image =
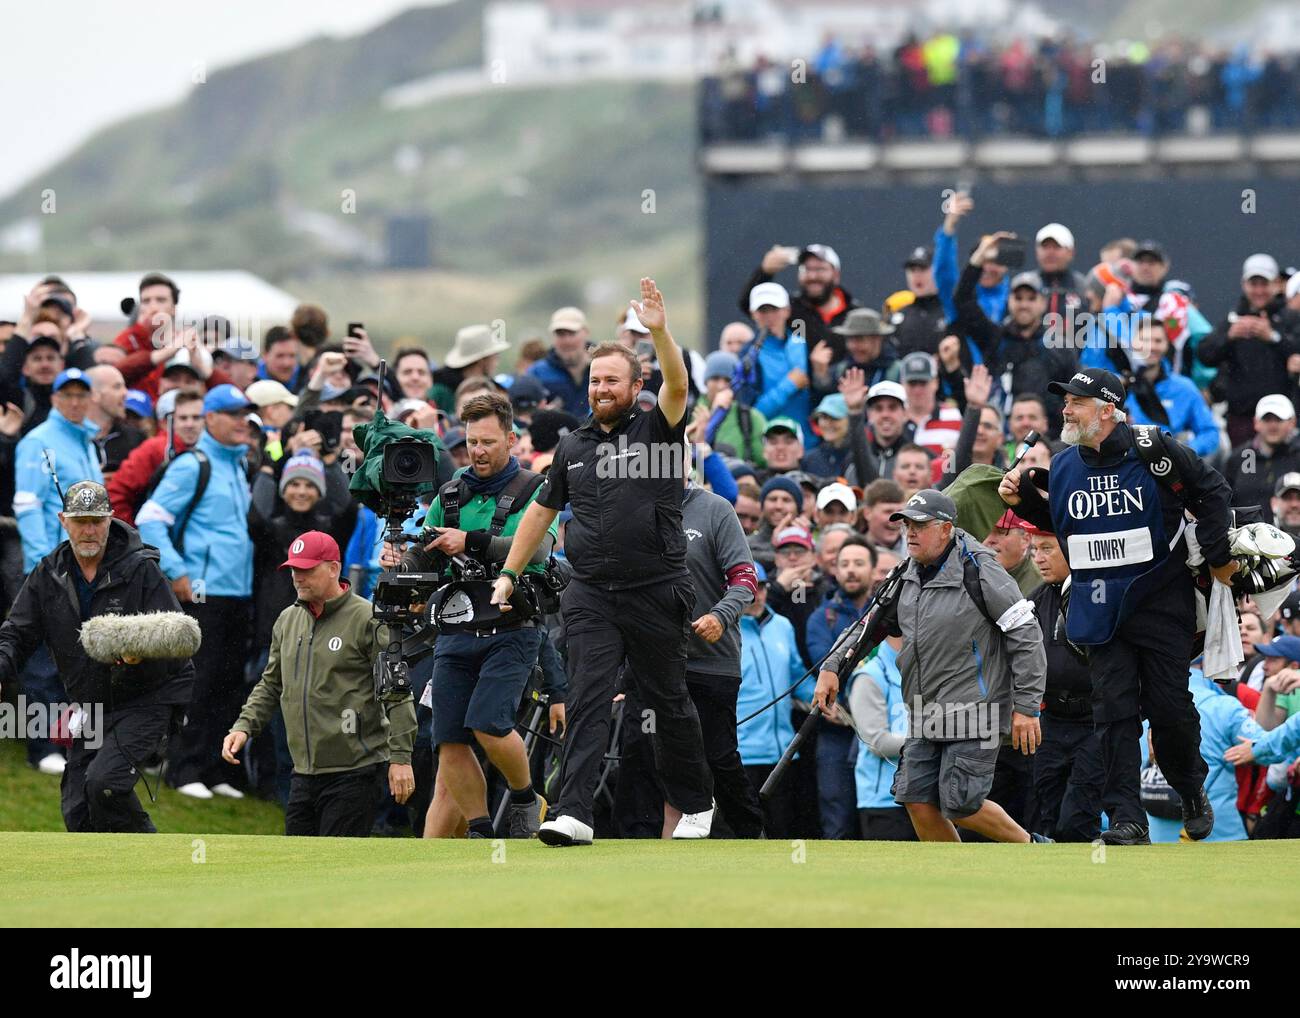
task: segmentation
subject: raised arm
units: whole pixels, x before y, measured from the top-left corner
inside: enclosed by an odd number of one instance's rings
[[[663,297],[652,278],[644,277],[640,280],[641,300],[630,303],[641,323],[650,330],[663,380],[658,395],[659,406],[670,426],[676,426],[685,415],[689,388],[689,381],[684,354],[668,330]]]

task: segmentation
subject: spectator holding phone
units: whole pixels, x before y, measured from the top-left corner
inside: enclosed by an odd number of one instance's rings
[[[842,335],[837,333],[834,327],[842,325],[850,310],[861,306],[841,285],[841,262],[835,250],[827,245],[813,243],[802,248],[775,244],[766,252],[759,266],[751,276],[742,290],[739,305],[743,313],[752,314],[749,297],[756,286],[773,281],[778,274],[788,267],[797,266],[799,288],[790,296],[791,320],[803,323],[802,333],[810,351],[815,350],[819,343],[826,343],[830,353],[830,363],[838,362],[845,357],[845,347]]]

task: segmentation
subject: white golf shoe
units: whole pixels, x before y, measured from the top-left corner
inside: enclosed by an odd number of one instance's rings
[[[570,816],[563,815],[541,824],[537,836],[544,844],[554,847],[568,847],[578,845],[591,845],[595,834],[592,827]]]
[[[712,807],[704,812],[692,814],[683,814],[672,834],[673,840],[707,839],[710,835],[712,822],[716,807],[716,802]]]
[[[243,799],[245,796],[243,792],[226,782],[222,782],[210,787],[211,792],[223,797],[234,799]]]
[[[64,757],[57,753],[51,753],[38,760],[37,767],[40,773],[50,775],[62,775],[66,767],[66,761]]]
[[[213,798],[213,792],[206,786],[200,782],[192,782],[178,787],[176,790],[179,794],[196,799],[209,800]]]

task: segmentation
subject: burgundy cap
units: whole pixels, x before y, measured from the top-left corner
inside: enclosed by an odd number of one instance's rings
[[[810,533],[805,528],[796,526],[789,526],[777,532],[772,542],[774,549],[778,549],[784,546],[795,544],[810,550],[814,547]]]
[[[290,567],[304,569],[313,568],[322,562],[340,562],[341,558],[337,542],[329,535],[319,531],[311,531],[301,535],[294,540],[289,549],[289,556],[279,568]]]
[[[1033,533],[1038,530],[1033,524],[1014,513],[1011,509],[1007,509],[995,524],[995,528],[1011,530],[1014,529],[1021,529]]]

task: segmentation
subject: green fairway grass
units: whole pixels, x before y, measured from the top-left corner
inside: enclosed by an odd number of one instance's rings
[[[1290,926],[1300,914],[1300,886],[1251,878],[1250,874],[1287,871],[1295,855],[1288,842],[1166,845],[1099,851],[1087,845],[1006,846],[833,842],[602,842],[589,848],[551,849],[537,842],[308,839],[228,835],[88,835],[0,832],[0,924],[7,926],[462,926],[668,925],[677,926],[850,925],[1147,926]]]
[[[250,796],[240,801],[217,797],[211,800],[198,800],[180,795],[153,776],[148,783],[158,797],[158,802],[151,802],[144,781],[138,782],[134,790],[159,831],[247,834],[283,834],[285,816],[279,806]],[[0,738],[0,831],[39,831],[62,832],[65,828],[60,806],[60,777],[40,773],[26,764],[24,745],[18,740]]]

